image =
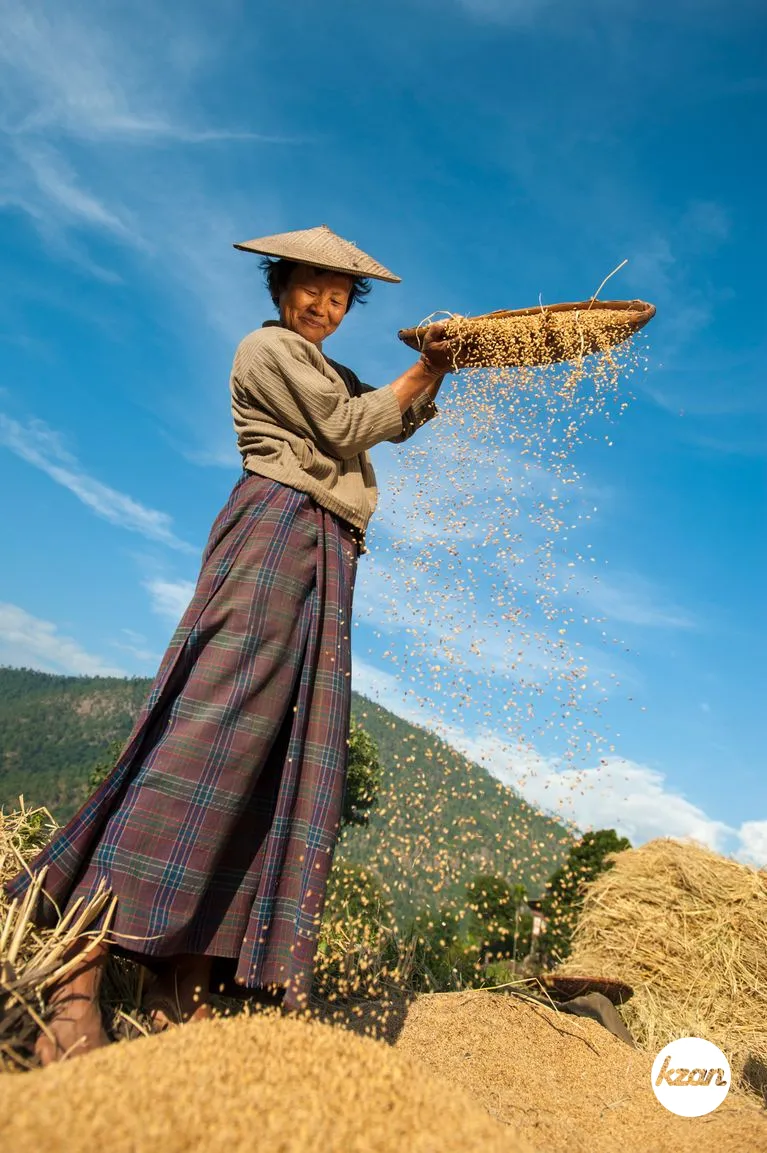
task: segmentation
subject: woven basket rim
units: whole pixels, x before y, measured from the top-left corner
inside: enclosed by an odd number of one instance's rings
[[[626,313],[626,321],[636,332],[656,315],[656,307],[651,303],[639,300],[613,300],[605,301],[593,299],[577,302],[570,302],[548,305],[539,305],[513,310],[499,310],[479,315],[453,318],[464,326],[470,327],[475,323],[509,318],[542,315],[553,313],[600,310]],[[411,341],[417,342],[418,336],[429,326],[423,323],[414,327],[402,329],[398,332],[399,339],[412,346]],[[448,318],[437,323],[449,324],[452,318]]]
[[[582,993],[595,992],[600,992],[615,1004],[621,1004],[633,997],[634,989],[625,982],[612,978],[585,976],[565,974],[545,974],[538,979],[545,988],[560,992],[566,995],[578,996]]]
[[[606,310],[633,313],[648,320],[655,315],[656,309],[654,305],[640,300],[612,300],[604,301],[597,299],[574,302],[570,302],[547,305],[537,305],[521,309],[511,310],[500,310],[476,316],[461,318],[467,321],[474,321],[490,319],[501,319],[513,316],[525,316],[573,311],[583,311]]]

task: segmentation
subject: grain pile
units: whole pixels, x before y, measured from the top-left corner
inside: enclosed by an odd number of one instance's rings
[[[479,991],[421,996],[408,1008],[395,1048],[426,1067],[450,1086],[467,1091],[494,1117],[516,1130],[534,1149],[546,1153],[681,1153],[761,1153],[767,1152],[767,1115],[756,1103],[733,1090],[714,1114],[693,1120],[673,1116],[655,1100],[650,1082],[653,1055],[631,1049],[595,1022],[561,1014],[515,997]]]
[[[384,1044],[320,1024],[265,1015],[234,1020],[206,1022],[160,1036],[112,1047],[24,1077],[0,1077],[0,1105],[4,1147],[19,1153],[38,1153],[42,1150],[88,1153],[101,1147],[116,1153],[207,1153],[214,1150],[280,1153],[389,1153],[396,1149],[416,1153],[461,1153],[478,1148],[488,1153],[523,1153],[529,1147],[463,1092],[444,1085]]]
[[[470,321],[457,318],[446,324],[446,338],[455,340],[457,362],[467,367],[539,366],[564,361],[576,361],[596,352],[605,353],[615,344],[628,338],[630,332],[619,313],[609,314],[601,311],[524,316]]]
[[[629,1027],[639,1042],[655,1052],[680,1035],[702,1036],[721,1047],[736,1072],[756,1088],[767,1085],[767,873],[723,857],[702,846],[663,839],[617,855],[613,866],[587,888],[582,913],[574,935],[572,953],[560,971],[613,977],[626,981],[636,992],[621,1010]]]

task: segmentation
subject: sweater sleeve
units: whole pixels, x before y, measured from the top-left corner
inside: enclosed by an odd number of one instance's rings
[[[387,438],[392,443],[399,444],[407,441],[427,422],[437,416],[439,411],[435,403],[425,393],[420,395],[401,416],[402,426],[401,430],[397,435]],[[360,387],[365,395],[371,392],[377,391],[373,386],[361,383]]]
[[[401,435],[403,428],[403,418],[393,389],[389,386],[352,398],[323,372],[321,354],[299,335],[279,330],[265,329],[239,347],[235,360],[235,371],[243,385],[256,404],[281,426],[298,435],[311,438],[322,452],[342,460],[352,458],[382,441]]]

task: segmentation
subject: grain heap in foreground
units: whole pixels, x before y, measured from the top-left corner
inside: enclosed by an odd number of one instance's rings
[[[89,1153],[102,1147],[113,1153],[200,1153],[267,1150],[271,1153],[388,1153],[460,1153],[479,1148],[485,1153],[527,1153],[529,1147],[464,1093],[444,1085],[385,1044],[322,1024],[272,1015],[210,1021],[149,1038],[117,1044],[63,1064],[20,1076],[0,1076],[0,1109],[4,1148],[20,1153],[56,1152]]]
[[[656,1052],[678,1036],[701,1036],[717,1044],[727,1056],[736,1075],[757,1091],[767,1090],[767,872],[756,870],[695,844],[660,839],[615,856],[614,865],[589,886],[574,937],[572,953],[560,971],[617,978],[634,987],[634,996],[621,1010],[638,1043]]]
[[[464,993],[424,995],[392,1008],[384,1020],[372,1004],[369,1019],[355,1007],[345,1020],[339,1006],[332,1010],[337,1026],[269,1014],[210,1021],[146,1039],[120,1043],[70,1062],[22,1076],[0,1075],[0,1112],[4,1142],[16,1153],[90,1153],[101,1145],[117,1153],[194,1153],[264,1149],[272,1153],[474,1153],[519,1153],[528,1150],[552,1153],[767,1153],[767,1115],[752,1099],[734,1091],[712,1116],[690,1120],[673,1116],[656,1101],[650,1086],[652,1055],[630,1048],[595,1022],[567,1016],[517,997],[478,990]],[[344,1024],[356,1031],[387,1035],[394,1046],[368,1036],[355,1036]]]

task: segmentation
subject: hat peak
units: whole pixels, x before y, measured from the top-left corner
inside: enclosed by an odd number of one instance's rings
[[[351,276],[377,279],[393,283],[401,281],[398,277],[351,242],[332,231],[326,223],[311,228],[276,234],[236,244],[236,248],[343,273]]]

